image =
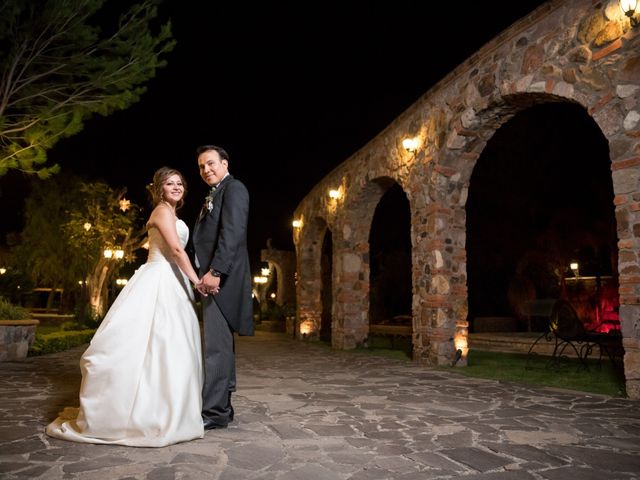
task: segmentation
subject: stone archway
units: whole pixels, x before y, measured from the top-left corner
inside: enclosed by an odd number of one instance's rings
[[[346,198],[341,210],[345,214],[337,218],[337,230],[343,234],[338,241],[334,241],[335,248],[334,255],[334,277],[336,300],[334,304],[334,325],[332,343],[336,348],[353,348],[362,344],[369,334],[370,255],[369,238],[375,208],[386,191],[393,185],[397,184],[396,180],[388,176],[373,177],[376,172],[370,172],[372,176],[363,186]]]
[[[266,249],[261,250],[261,261],[269,263],[269,268],[275,270],[276,288],[276,296],[275,303],[281,306],[293,305],[295,302],[295,282],[296,262],[295,253],[290,251],[279,250],[272,248],[269,241]]]
[[[617,257],[612,181],[606,182],[610,175],[609,147],[599,128],[583,108],[572,102],[552,102],[524,109],[497,130],[487,144],[474,168],[470,183],[468,200],[466,204],[466,247],[468,259],[469,321],[474,331],[543,331],[547,323],[527,316],[527,303],[535,299],[562,298],[572,303],[587,328],[597,328],[598,305],[610,288],[617,294],[617,266],[612,267]],[[579,259],[581,279],[577,282],[569,264]]]
[[[328,228],[327,222],[321,217],[314,217],[307,222],[303,219],[299,219],[300,224],[294,233],[297,237],[296,246],[297,275],[296,298],[297,322],[295,334],[296,338],[318,340],[322,321],[322,300],[321,296],[322,286],[322,270],[321,263],[323,239]]]
[[[385,192],[376,206],[369,235],[370,279],[370,323],[387,324],[397,323],[399,317],[411,317],[411,298],[412,294],[411,275],[411,238],[410,205],[407,197],[400,185],[394,182]]]

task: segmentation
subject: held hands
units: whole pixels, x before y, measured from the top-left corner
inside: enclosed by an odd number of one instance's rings
[[[204,296],[208,296],[208,294],[215,294],[219,293],[220,289],[220,277],[215,277],[208,271],[200,280],[198,284],[195,285],[195,287],[198,291],[198,292]]]

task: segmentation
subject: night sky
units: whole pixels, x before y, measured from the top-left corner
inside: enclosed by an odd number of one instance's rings
[[[207,188],[198,175],[194,150],[199,144],[220,144],[230,153],[230,172],[246,184],[251,194],[249,241],[251,259],[255,264],[269,237],[276,248],[292,250],[291,222],[294,209],[310,189],[329,172],[374,137],[440,79],[512,23],[535,9],[543,1],[501,2],[433,2],[398,0],[383,2],[207,2],[189,10],[189,2],[166,1],[160,9],[160,19],[171,19],[177,48],[166,56],[168,66],[158,71],[140,102],[121,112],[89,120],[80,134],[60,142],[49,154],[64,169],[94,180],[104,180],[114,187],[128,187],[129,197],[149,212],[143,189],[159,166],[166,165],[180,169],[187,178],[189,193],[180,216],[192,225]],[[3,233],[21,229],[21,210],[28,183],[18,173],[0,178]]]

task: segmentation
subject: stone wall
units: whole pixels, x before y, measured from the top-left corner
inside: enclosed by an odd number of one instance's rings
[[[624,339],[627,392],[632,398],[640,397],[640,27],[632,28],[615,1],[605,2],[559,0],[548,2],[507,29],[443,79],[372,140],[318,183],[299,205],[294,216],[302,223],[294,232],[299,283],[297,289],[298,323],[311,338],[319,328],[321,315],[320,288],[320,251],[325,230],[330,229],[333,236],[333,347],[350,349],[362,343],[368,335],[369,254],[368,237],[375,208],[383,193],[395,182],[405,190],[411,209],[413,300],[413,351],[415,362],[431,365],[450,365],[457,349],[464,351],[459,365],[465,365],[467,349],[466,203],[471,173],[486,144],[498,128],[521,110],[547,102],[570,102],[582,106],[600,128],[609,143],[612,176],[601,180],[613,183],[618,234],[621,326]],[[401,146],[405,138],[417,138],[420,147],[411,154]],[[330,198],[328,191],[337,190],[339,194]]]

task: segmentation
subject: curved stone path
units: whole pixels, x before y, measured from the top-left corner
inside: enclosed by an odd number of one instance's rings
[[[351,352],[334,351],[322,345],[293,341],[283,334],[260,332],[254,337],[238,337],[238,391],[235,396],[236,421],[226,430],[207,431],[204,439],[157,449],[79,444],[48,438],[42,429],[65,406],[76,406],[79,381],[78,359],[84,348],[0,365],[0,479],[131,479],[310,480],[517,479],[640,479],[640,401],[467,378],[452,371],[432,370],[399,360]]]

